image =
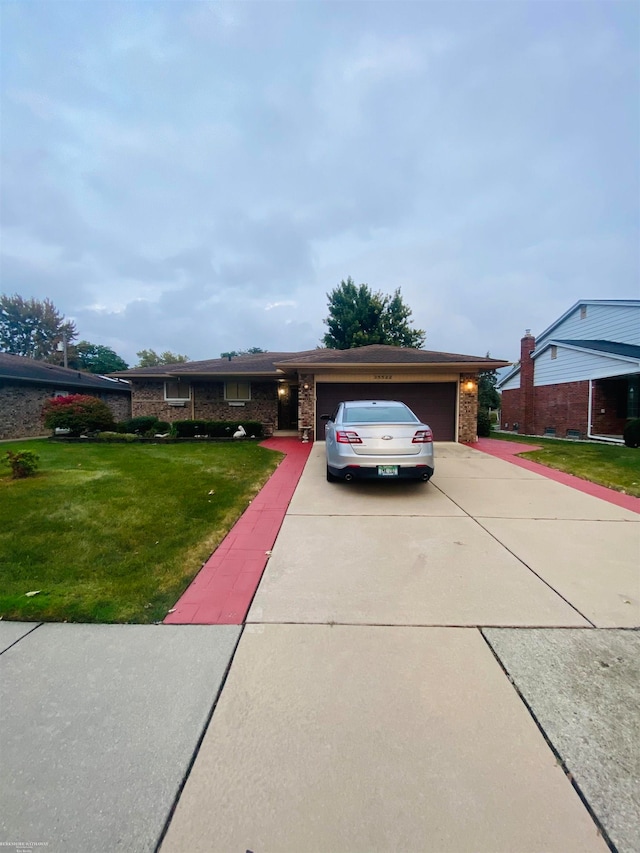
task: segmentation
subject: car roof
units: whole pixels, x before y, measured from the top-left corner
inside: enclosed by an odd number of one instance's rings
[[[366,405],[379,405],[392,406],[407,407],[404,403],[399,401],[385,400],[372,400],[367,399],[363,400],[358,400],[342,401],[345,406],[357,405],[359,406]]]

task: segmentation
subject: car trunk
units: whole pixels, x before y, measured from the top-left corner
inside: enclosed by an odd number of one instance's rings
[[[363,444],[352,444],[351,448],[356,455],[386,455],[390,456],[415,455],[419,454],[423,446],[419,443],[413,444],[412,440],[418,428],[419,424],[385,424],[379,425],[367,423],[344,424],[344,430],[356,432]]]

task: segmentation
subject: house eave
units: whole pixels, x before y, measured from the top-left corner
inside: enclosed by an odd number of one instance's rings
[[[62,378],[58,378],[20,377],[5,373],[0,373],[0,381],[28,385],[44,385],[57,388],[74,388],[83,389],[87,391],[113,391],[119,393],[130,393],[131,389],[129,381],[125,384],[115,383],[108,385],[94,384],[77,380]]]
[[[320,371],[349,372],[359,372],[368,373],[372,371],[387,372],[421,372],[450,370],[457,372],[463,371],[472,372],[499,369],[511,365],[509,361],[455,362],[372,362],[350,362],[279,363],[277,366],[283,370],[292,369],[308,372]]]
[[[531,357],[534,361],[547,350],[553,346],[574,351],[605,358],[615,361],[623,361],[640,366],[640,362],[637,358],[609,352],[602,350],[597,350],[573,344],[568,344],[550,339],[532,353]]]

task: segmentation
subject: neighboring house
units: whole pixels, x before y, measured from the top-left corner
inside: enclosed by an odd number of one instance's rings
[[[40,361],[20,356],[0,353],[0,439],[22,438],[46,434],[42,423],[41,412],[45,401],[53,397],[75,394],[86,394],[97,397],[108,404],[117,420],[128,418],[131,412],[131,386],[126,382],[56,366]]]
[[[279,430],[308,430],[311,437],[324,438],[324,425],[320,415],[331,413],[340,400],[368,398],[397,399],[405,402],[432,427],[436,441],[474,441],[477,437],[477,376],[479,371],[504,367],[508,362],[487,358],[381,345],[373,345],[346,350],[317,349],[300,352],[263,353],[203,361],[128,370],[112,374],[131,381],[133,415],[156,415],[162,420],[202,419],[240,422],[250,420],[262,421],[267,435]]]
[[[502,394],[501,424],[503,429],[531,435],[555,435],[561,437],[621,437],[627,419],[639,417],[640,375],[640,300],[587,300],[578,302],[535,339],[528,330],[521,342],[521,360],[497,385]]]

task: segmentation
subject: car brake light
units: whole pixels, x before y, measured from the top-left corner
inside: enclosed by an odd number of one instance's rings
[[[427,429],[423,430],[417,430],[412,440],[412,443],[430,443],[433,441],[433,437],[431,429]]]
[[[356,432],[352,431],[336,431],[336,439],[337,443],[356,444],[361,444],[363,443],[361,439]]]

